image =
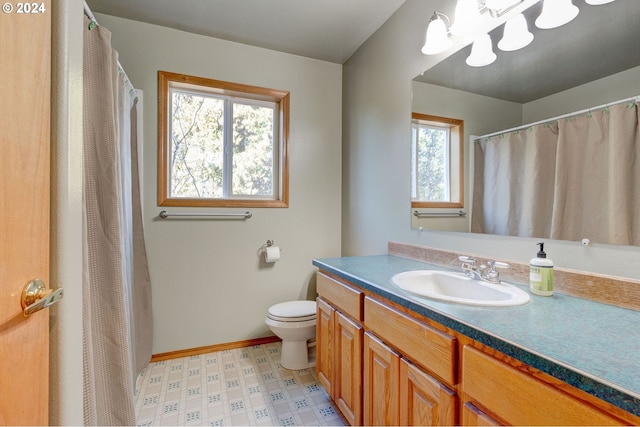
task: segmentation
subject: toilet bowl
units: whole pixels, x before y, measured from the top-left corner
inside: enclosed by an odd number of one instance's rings
[[[265,322],[276,336],[282,339],[281,364],[284,368],[295,370],[304,369],[315,366],[316,307],[316,301],[288,301],[271,306],[268,310]]]

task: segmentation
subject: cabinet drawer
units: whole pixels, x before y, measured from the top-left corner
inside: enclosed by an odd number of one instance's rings
[[[573,397],[470,346],[464,346],[462,353],[462,390],[476,402],[506,422],[513,425],[621,425],[620,421]]]
[[[319,271],[317,274],[317,293],[327,300],[345,314],[358,321],[363,321],[363,300],[364,296],[363,292],[359,290],[333,279]]]
[[[364,324],[388,344],[394,347],[402,354],[408,357],[427,370],[438,376],[448,384],[453,385],[457,384],[456,365],[456,353],[457,341],[455,337],[416,320],[367,296],[364,303]]]

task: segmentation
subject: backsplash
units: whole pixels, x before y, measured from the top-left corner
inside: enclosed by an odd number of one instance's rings
[[[636,280],[554,267],[554,291],[565,294],[598,302],[640,311],[640,281]],[[396,242],[388,242],[388,254],[444,266],[450,268],[460,270],[461,263],[457,258],[462,255],[475,257],[478,264],[485,264],[490,260],[506,262],[510,265],[509,269],[500,270],[500,275],[503,280],[523,284],[529,284],[529,264],[503,259],[490,259],[477,255]]]

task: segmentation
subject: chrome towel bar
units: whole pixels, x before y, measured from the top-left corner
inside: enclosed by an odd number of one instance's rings
[[[207,217],[218,218],[222,219],[227,218],[248,219],[252,217],[252,213],[248,211],[244,213],[180,213],[172,213],[162,210],[158,216],[163,219],[166,219],[170,217]]]
[[[433,217],[464,217],[466,216],[466,212],[462,211],[454,212],[418,212],[417,210],[412,214],[418,218]]]

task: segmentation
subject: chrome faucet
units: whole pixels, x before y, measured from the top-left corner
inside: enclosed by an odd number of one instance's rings
[[[470,278],[475,278],[482,279],[481,273],[482,272],[475,267],[476,262],[475,258],[466,256],[459,256],[459,260],[463,262],[461,267],[466,276]]]
[[[492,283],[501,283],[500,276],[496,268],[509,268],[509,264],[497,261],[487,261],[488,266],[483,264],[477,267],[475,258],[466,256],[460,256],[459,259],[462,263],[462,269],[467,277],[474,278]]]

